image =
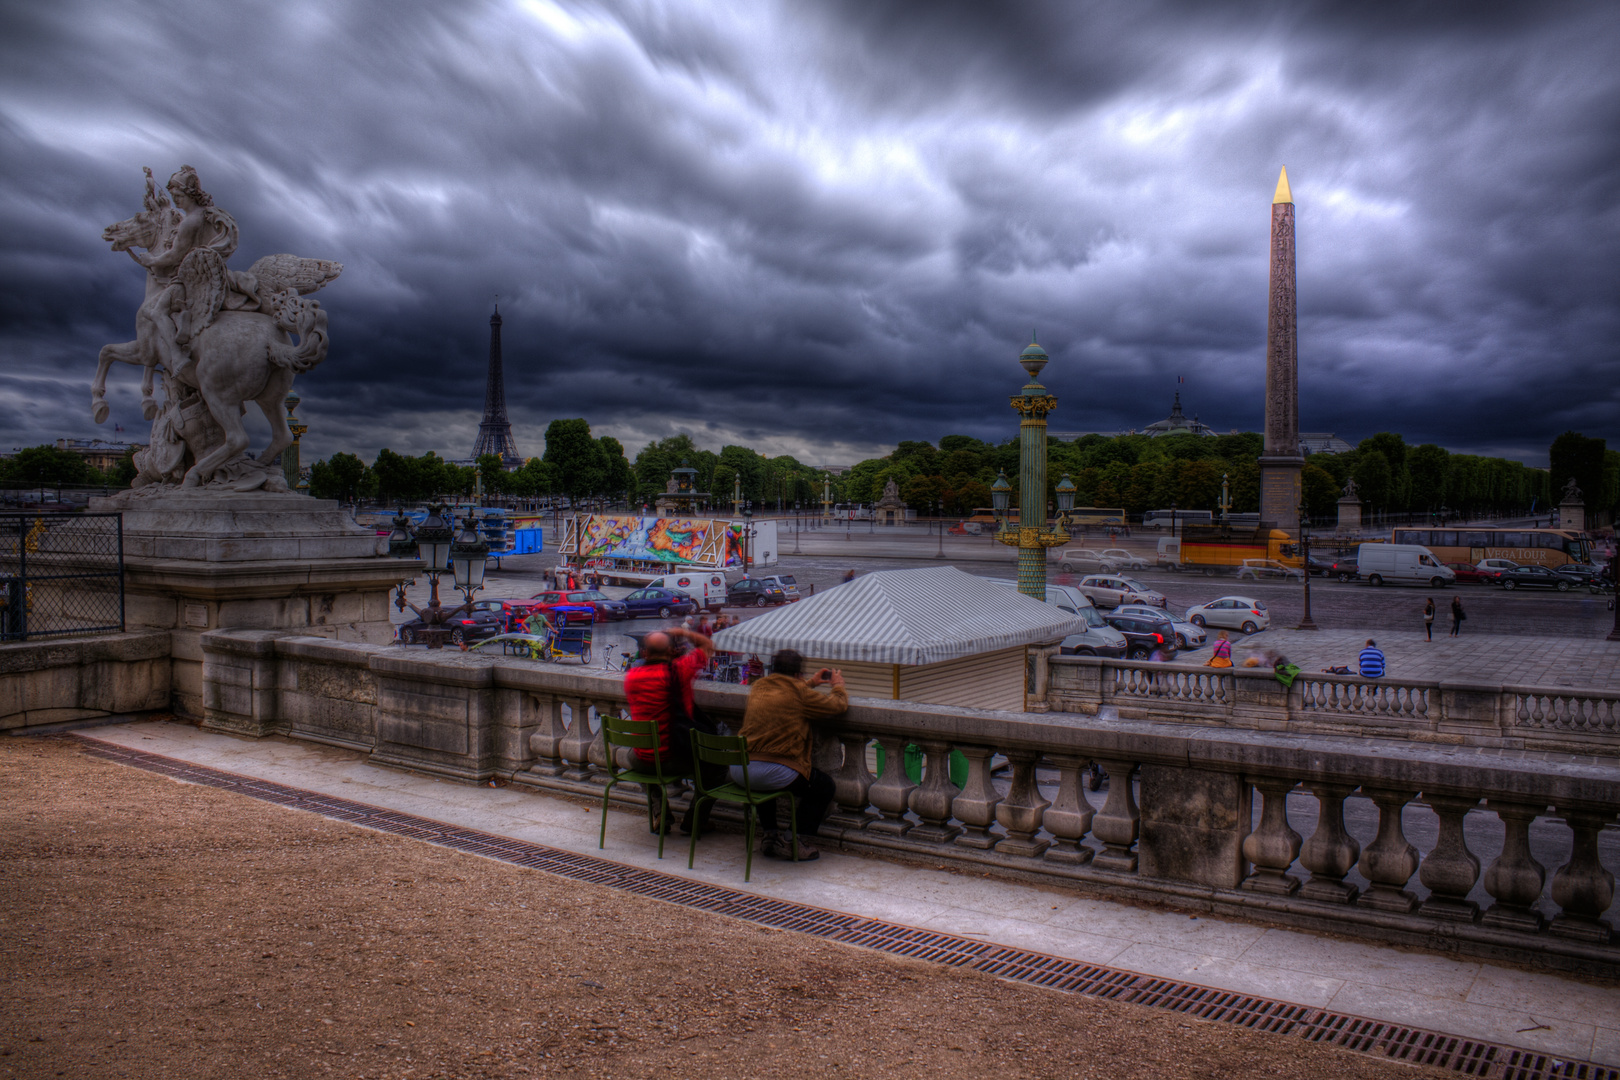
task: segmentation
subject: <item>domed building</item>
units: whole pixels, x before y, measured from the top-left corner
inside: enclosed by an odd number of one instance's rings
[[[1143,429],[1143,434],[1152,437],[1181,433],[1187,433],[1206,436],[1214,436],[1218,434],[1215,430],[1199,421],[1196,414],[1190,419],[1185,416],[1177,391],[1175,395],[1171,412],[1167,418],[1148,425]]]

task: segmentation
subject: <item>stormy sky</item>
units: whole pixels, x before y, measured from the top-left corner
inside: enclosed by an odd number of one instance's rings
[[[1261,427],[1269,205],[1279,166],[1287,165],[1298,210],[1301,426],[1357,439],[1377,431],[1544,464],[1549,439],[1570,427],[1620,443],[1615,411],[1620,302],[1620,7],[1601,2],[1273,4],[805,1],[321,0],[6,3],[0,54],[0,448],[71,436],[144,440],[135,367],[111,374],[112,420],[89,419],[89,386],[101,344],[130,340],[144,272],[99,239],[102,228],[139,210],[144,165],[165,177],[186,162],[242,230],[234,270],[276,251],[342,261],[346,272],[318,296],[330,313],[331,355],[299,381],[308,460],[337,450],[469,453],[482,405],[491,299],[501,297],[508,404],[521,452],[539,454],[548,420],[582,415],[630,449],[683,429],[714,450],[733,440],[814,463],[849,463],[905,440],[963,433],[1000,441],[1016,429],[1006,398],[1024,381],[1014,359],[1033,328],[1053,357],[1044,380],[1060,399],[1054,430],[1137,428],[1164,415],[1181,376],[1185,407],[1221,431]]]

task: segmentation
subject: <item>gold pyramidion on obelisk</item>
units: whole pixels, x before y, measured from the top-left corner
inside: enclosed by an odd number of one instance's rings
[[[1300,448],[1298,413],[1297,311],[1295,288],[1295,209],[1285,167],[1280,174],[1272,202],[1266,371],[1264,449],[1260,460],[1260,521],[1293,534],[1297,531],[1300,510],[1303,458]]]

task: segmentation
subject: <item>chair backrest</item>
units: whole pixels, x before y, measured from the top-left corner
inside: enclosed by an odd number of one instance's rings
[[[740,736],[711,735],[694,729],[692,733],[694,760],[721,766],[746,766],[749,762],[746,739]]]
[[[659,747],[658,733],[655,721],[641,721],[605,713],[601,718],[605,744],[609,746],[618,746],[632,749],[657,751]]]

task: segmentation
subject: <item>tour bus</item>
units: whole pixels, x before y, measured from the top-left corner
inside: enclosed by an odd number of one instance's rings
[[[1391,543],[1403,545],[1421,545],[1437,556],[1442,564],[1456,562],[1474,564],[1486,558],[1506,559],[1524,565],[1541,565],[1554,569],[1566,563],[1590,563],[1591,549],[1589,540],[1577,531],[1562,529],[1495,528],[1475,526],[1438,529],[1393,529]]]
[[[1173,521],[1176,528],[1186,525],[1202,525],[1206,526],[1214,524],[1214,516],[1212,511],[1204,510],[1176,510],[1163,509],[1144,512],[1142,524],[1144,528],[1170,528]]]

